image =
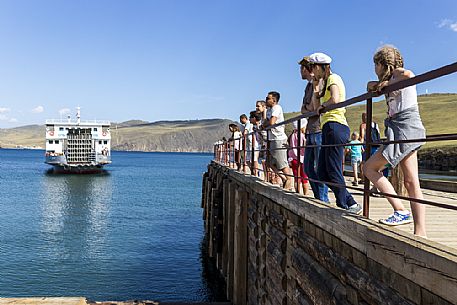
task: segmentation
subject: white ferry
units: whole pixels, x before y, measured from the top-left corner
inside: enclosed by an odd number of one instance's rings
[[[85,121],[80,121],[80,107],[77,107],[76,121],[72,121],[69,115],[67,120],[46,120],[46,144],[45,163],[52,165],[57,172],[80,173],[91,173],[100,172],[104,165],[111,164],[111,145],[110,122],[97,120]]]

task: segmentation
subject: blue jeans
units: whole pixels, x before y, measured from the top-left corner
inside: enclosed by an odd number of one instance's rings
[[[318,180],[317,169],[317,164],[321,147],[305,147],[304,164],[304,170],[307,175],[310,179]],[[321,183],[314,182],[310,180],[309,182],[310,184],[315,198],[325,202],[329,202],[328,195],[328,188],[325,184]],[[314,133],[306,134],[306,145],[322,145],[322,133],[320,132]]]
[[[342,185],[345,185],[345,181],[343,175],[342,166],[344,154],[344,146],[339,146],[335,147],[322,147],[319,157],[318,168],[318,174],[319,180],[330,182]],[[350,135],[350,130],[348,126],[335,122],[328,122],[324,124],[322,131],[322,145],[341,144],[347,143]],[[346,187],[329,186],[329,187],[333,192],[335,196],[337,206],[347,209],[356,203],[351,194],[347,191]]]

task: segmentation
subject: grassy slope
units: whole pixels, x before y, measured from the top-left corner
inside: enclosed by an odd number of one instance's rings
[[[432,94],[419,96],[419,104],[421,117],[424,125],[427,131],[427,135],[450,133],[457,133],[457,94]],[[358,131],[361,120],[361,115],[365,110],[365,105],[357,105],[355,106],[347,107],[346,117],[352,131]],[[374,102],[373,109],[373,115],[374,119],[380,126],[382,137],[383,135],[383,123],[386,116],[386,107],[385,100]],[[437,142],[430,142],[425,145],[425,148],[432,148],[448,146],[456,146],[456,141],[448,141],[446,142],[441,141]],[[299,114],[297,113],[289,113],[285,115],[286,119]],[[290,131],[290,126],[286,129]]]
[[[44,125],[29,125],[16,128],[8,129],[0,129],[0,147],[16,147],[16,145],[42,147],[44,147],[45,129]]]
[[[131,150],[161,150],[184,151],[188,149],[191,151],[211,150],[211,144],[220,139],[224,136],[228,138],[230,135],[227,126],[232,121],[219,119],[211,119],[207,120],[181,121],[164,121],[151,123],[137,120],[120,123],[112,123],[111,129],[114,149],[118,148],[122,150],[126,149]],[[10,148],[18,145],[25,146],[29,146],[44,147],[45,131],[44,125],[32,125],[9,129],[0,129],[0,147]]]

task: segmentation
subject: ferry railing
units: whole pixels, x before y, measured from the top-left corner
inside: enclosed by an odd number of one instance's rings
[[[457,62],[439,68],[393,84],[385,87],[380,92],[367,92],[339,103],[327,106],[322,112],[318,113],[317,111],[309,112],[299,115],[284,121],[267,127],[263,129],[265,131],[297,121],[298,137],[297,143],[301,144],[301,119],[316,116],[334,109],[345,107],[361,102],[366,102],[366,136],[365,143],[355,144],[350,145],[366,145],[365,154],[370,157],[373,146],[402,143],[428,142],[441,141],[457,140],[457,133],[441,134],[428,135],[424,138],[390,141],[385,140],[374,142],[371,141],[371,128],[373,120],[373,98],[388,94],[394,91],[436,79],[457,72]],[[415,198],[376,191],[370,189],[370,181],[365,178],[364,181],[363,189],[356,187],[343,185],[327,181],[312,179],[308,177],[308,181],[319,183],[324,183],[329,186],[342,187],[363,192],[363,215],[368,218],[369,217],[370,197],[376,194],[386,197],[390,197],[419,203],[451,210],[457,210],[457,206],[437,202],[429,200]],[[247,135],[252,137],[251,158],[251,164],[254,163],[254,156],[255,152],[264,152],[266,155],[266,163],[270,164],[271,153],[270,140],[267,132],[266,149],[254,149],[254,139],[260,138],[260,131],[256,131],[243,135],[243,137],[228,141],[220,145],[220,153],[213,159],[223,165],[230,166],[230,148],[230,142],[245,139]],[[347,146],[349,143],[344,144],[328,145],[310,145],[281,148],[277,149],[297,149],[297,160],[299,165],[298,172],[298,176],[283,174],[281,175],[293,177],[295,179],[300,179],[301,166],[300,157],[302,148]],[[258,168],[257,172],[263,172],[263,180],[270,182],[270,177],[271,172],[267,166],[267,170]],[[244,140],[242,148],[244,158],[241,162],[246,163],[246,143]],[[296,183],[296,192],[299,192],[299,183]],[[246,167],[243,163],[243,172],[246,173]],[[253,165],[250,166],[251,174],[253,173]]]
[[[72,125],[77,125],[78,123],[75,121],[70,121],[67,119],[47,119],[45,122],[45,124],[53,124]],[[81,120],[79,124],[81,125],[87,124],[94,125],[110,125],[110,121],[106,120]]]

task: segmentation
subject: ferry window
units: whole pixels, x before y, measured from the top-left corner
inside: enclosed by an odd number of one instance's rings
[[[96,131],[99,129],[95,128],[92,130]]]
[[[107,142],[105,139],[104,144],[108,144],[108,140]]]
[[[63,131],[65,129],[63,127],[59,127],[59,131]]]
[[[49,140],[49,144],[53,144],[53,140]]]
[[[99,141],[100,146],[102,143],[102,141]]]
[[[59,144],[59,140],[55,140],[55,144]]]

